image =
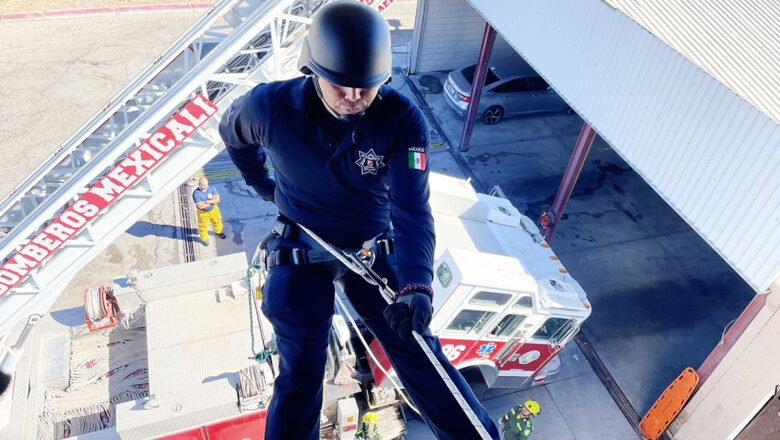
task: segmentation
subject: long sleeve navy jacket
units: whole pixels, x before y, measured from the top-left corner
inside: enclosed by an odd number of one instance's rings
[[[233,103],[221,121],[219,130],[232,160],[248,184],[267,199],[272,193],[279,211],[284,216],[309,228],[326,240],[338,246],[351,247],[386,231],[392,221],[395,237],[396,273],[401,287],[411,283],[431,284],[435,239],[429,199],[428,174],[428,132],[423,115],[415,105],[391,88],[383,87],[363,118],[340,143],[328,133],[324,118],[333,117],[322,111],[322,103],[316,95],[311,78],[305,77],[292,80],[259,85]],[[276,180],[271,179],[265,166],[266,151],[270,157]]]

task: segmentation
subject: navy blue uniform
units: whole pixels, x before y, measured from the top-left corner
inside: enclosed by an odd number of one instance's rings
[[[375,101],[356,124],[342,124],[326,113],[309,77],[260,85],[234,102],[220,124],[220,132],[231,158],[248,184],[267,200],[274,200],[282,216],[307,227],[338,247],[357,248],[365,241],[387,231],[392,221],[396,254],[378,258],[374,268],[395,289],[412,283],[431,284],[434,242],[433,221],[428,200],[427,166],[420,167],[420,154],[427,155],[429,142],[425,120],[417,107],[389,87],[382,87]],[[328,333],[333,312],[334,282],[342,288],[358,314],[382,344],[402,382],[431,429],[442,439],[475,439],[479,437],[415,342],[403,342],[381,316],[386,304],[377,290],[336,262],[305,265],[288,265],[271,268],[264,288],[263,311],[273,325],[277,337],[280,366],[266,426],[266,439],[317,439]],[[426,330],[424,338],[495,439],[499,432],[457,371],[443,355],[439,341]],[[268,251],[283,248],[312,248],[304,237],[275,238],[267,242]],[[267,151],[274,168],[275,180],[270,179],[265,164]]]

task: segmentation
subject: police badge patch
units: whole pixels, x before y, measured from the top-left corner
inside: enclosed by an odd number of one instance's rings
[[[384,156],[377,156],[372,148],[368,152],[358,151],[359,155],[359,159],[354,162],[361,168],[361,175],[369,174],[377,175],[378,169],[385,166],[382,160],[383,160]]]

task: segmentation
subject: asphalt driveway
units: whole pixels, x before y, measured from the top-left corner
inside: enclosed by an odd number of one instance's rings
[[[582,330],[641,417],[669,383],[687,366],[698,367],[721,338],[725,328],[744,308],[755,293],[712,248],[601,138],[597,137],[551,244],[563,263],[588,293],[595,311]],[[461,155],[481,185],[488,188],[498,184],[518,208],[534,219],[551,205],[583,122],[579,116],[554,113],[506,119],[493,126],[475,123],[469,151]],[[458,149],[463,121],[446,104],[440,90],[447,73],[433,72],[414,76],[413,81],[452,148]]]

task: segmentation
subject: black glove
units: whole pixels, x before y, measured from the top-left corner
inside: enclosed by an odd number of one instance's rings
[[[420,334],[424,333],[431,321],[433,309],[431,299],[431,291],[425,292],[405,288],[401,292],[396,300],[396,302],[390,305],[384,310],[383,314],[391,329],[396,332],[401,339],[405,341],[412,339],[412,329]]]

